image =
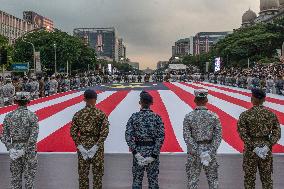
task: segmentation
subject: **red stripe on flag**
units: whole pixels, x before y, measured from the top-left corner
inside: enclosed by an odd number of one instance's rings
[[[248,109],[252,107],[251,103],[249,103],[245,101],[237,99],[233,97],[228,96],[218,92],[214,92],[210,90],[208,91],[210,95],[215,96],[223,100],[234,104],[243,106],[244,108]],[[273,151],[275,153],[283,153],[284,151],[284,147],[281,145],[278,144],[274,146]],[[204,89],[204,88],[190,84],[186,83],[183,82],[182,84],[189,87],[196,89]],[[236,126],[237,124],[237,119],[236,121]]]
[[[39,152],[75,152],[76,148],[74,143],[70,135],[70,132],[71,122],[70,122],[64,126],[50,135],[46,138],[37,143],[37,147]],[[130,91],[120,91],[111,95],[107,98],[101,102],[96,105],[96,107],[100,109],[106,113],[108,117],[111,113],[118,105],[127,95]]]
[[[252,104],[249,102],[235,98],[225,94],[219,92],[211,91],[213,90],[208,90],[210,95],[214,96],[221,99],[237,105],[239,105],[247,109],[248,109],[252,108]],[[275,113],[279,120],[280,124],[284,125],[284,113],[276,110],[269,107],[267,107],[265,108]],[[182,83],[182,84],[193,88],[195,87],[199,88],[198,87],[191,84],[186,83]],[[200,88],[204,89],[205,88],[199,87]]]
[[[225,112],[219,109],[219,108],[208,103],[207,108],[213,112],[214,112],[219,116],[222,126],[222,131],[223,139],[230,145],[235,149],[240,152],[244,151],[243,150],[243,143],[239,136],[237,132],[237,120]],[[194,102],[194,98],[195,98],[192,94],[170,83],[164,83],[167,87],[177,95],[183,101],[194,109],[196,106]]]
[[[215,96],[219,98],[237,105],[240,105],[247,109],[251,108],[252,107],[251,103],[249,103],[245,101],[237,99],[233,97],[228,96],[218,92],[214,92],[209,90],[209,94],[213,96]],[[266,108],[272,111],[276,114],[279,119],[280,123],[283,124],[284,116],[284,114],[281,112],[274,110],[270,108]],[[282,145],[276,144],[273,148],[273,152],[276,153],[283,153],[284,151],[284,147]],[[198,89],[202,88],[203,89],[205,88],[195,86],[193,85],[185,83],[182,83],[182,84],[193,88],[196,87]]]
[[[182,148],[180,146],[177,140],[171,123],[168,113],[164,104],[162,100],[158,91],[147,91],[153,96],[154,102],[154,104],[153,104],[151,109],[156,113],[161,116],[162,119],[164,123],[165,129],[165,138],[164,143],[161,150],[163,152],[183,152]]]
[[[251,97],[251,93],[237,90],[232,89],[224,87],[222,87],[210,84],[203,83],[197,82],[200,84],[207,86],[216,88],[222,90],[230,92],[235,93],[241,94],[245,96]],[[266,97],[266,101],[269,102],[278,104],[283,105],[284,105],[284,100],[282,100],[270,97]]]
[[[60,93],[50,96],[37,99],[30,102],[28,106],[30,106],[41,103],[45,102],[61,97],[77,92],[79,91],[67,91],[69,92]],[[12,106],[8,106],[6,107],[0,108],[0,114],[4,114],[14,110],[17,108],[17,105],[10,105]]]
[[[226,101],[230,102],[234,104],[239,105],[247,109],[248,109],[252,108],[252,104],[249,102],[232,97],[228,95],[222,93],[209,90],[209,94],[213,95],[211,96],[216,96],[216,97]],[[284,113],[282,112],[280,112],[269,107],[267,107],[265,108],[275,113],[279,120],[280,124],[284,125]],[[182,84],[190,87],[194,87],[195,86],[187,83],[182,83]],[[204,89],[203,87],[202,89]]]

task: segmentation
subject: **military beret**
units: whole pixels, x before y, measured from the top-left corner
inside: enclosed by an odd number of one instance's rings
[[[258,99],[262,99],[266,97],[266,95],[265,91],[259,88],[253,88],[251,91],[253,96]]]
[[[198,89],[194,91],[194,93],[195,97],[202,98],[203,98],[207,97],[208,93],[208,90],[204,89]]]
[[[145,101],[151,103],[153,103],[153,98],[148,92],[144,91],[143,90],[140,94],[140,100]]]
[[[15,100],[20,101],[29,101],[31,97],[29,92],[17,92],[15,96]]]
[[[85,91],[84,94],[84,98],[87,99],[97,99],[97,93],[93,90],[89,89]]]

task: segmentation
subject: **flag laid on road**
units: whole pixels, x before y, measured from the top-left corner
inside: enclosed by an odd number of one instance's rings
[[[128,153],[129,149],[124,138],[125,127],[128,120],[133,113],[139,111],[139,95],[142,90],[148,91],[154,97],[154,104],[151,109],[161,116],[165,125],[165,141],[161,152],[186,152],[186,146],[183,140],[183,120],[186,114],[195,109],[194,98],[194,90],[200,88],[209,89],[209,97],[208,109],[216,113],[220,118],[223,131],[223,139],[220,147],[218,153],[241,153],[243,149],[243,144],[237,133],[237,121],[241,113],[251,107],[250,98],[251,94],[248,90],[208,83],[161,83],[157,84],[151,83],[145,84],[139,83],[131,84],[109,84],[92,88],[99,93],[98,98],[97,107],[104,111],[109,117],[110,125],[110,132],[106,142],[105,153]],[[28,108],[36,113],[39,118],[40,131],[38,141],[38,152],[75,152],[76,149],[69,133],[72,118],[74,114],[85,106],[83,99],[83,91],[71,91],[35,100],[30,103]],[[265,106],[276,114],[280,120],[282,132],[284,127],[284,96],[269,94]],[[0,109],[0,123],[2,124],[6,114],[16,108],[16,106],[8,106]],[[273,149],[273,153],[284,153],[284,138],[282,137],[278,144]],[[1,142],[0,147],[0,152],[6,152],[5,148]]]

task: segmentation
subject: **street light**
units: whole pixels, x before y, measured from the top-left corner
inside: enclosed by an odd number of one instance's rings
[[[33,51],[33,59],[34,69],[34,73],[36,73],[36,64],[35,49],[35,45],[32,43],[25,40],[25,36],[30,33],[31,33],[45,29],[44,27],[39,27],[41,28],[36,28],[32,30],[27,32],[26,30],[26,32],[22,37],[22,41],[31,45],[32,45]]]
[[[56,43],[53,44],[54,48],[55,58],[54,56],[55,66],[54,64],[55,68],[55,76],[57,73],[57,60],[56,47]]]
[[[33,43],[29,42],[24,40],[24,38],[22,38],[22,41],[31,45],[33,49],[33,61],[34,67],[33,65],[34,69],[34,74],[36,71],[36,64],[35,51],[35,47]]]

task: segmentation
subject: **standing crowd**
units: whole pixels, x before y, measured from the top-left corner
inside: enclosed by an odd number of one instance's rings
[[[280,95],[284,95],[284,64],[270,64],[268,65],[256,64],[253,68],[247,69],[236,68],[224,69],[221,71],[214,74],[210,74],[208,78],[209,82],[224,85],[236,87],[249,89],[256,88],[260,88],[264,89],[267,93],[271,93]]]

